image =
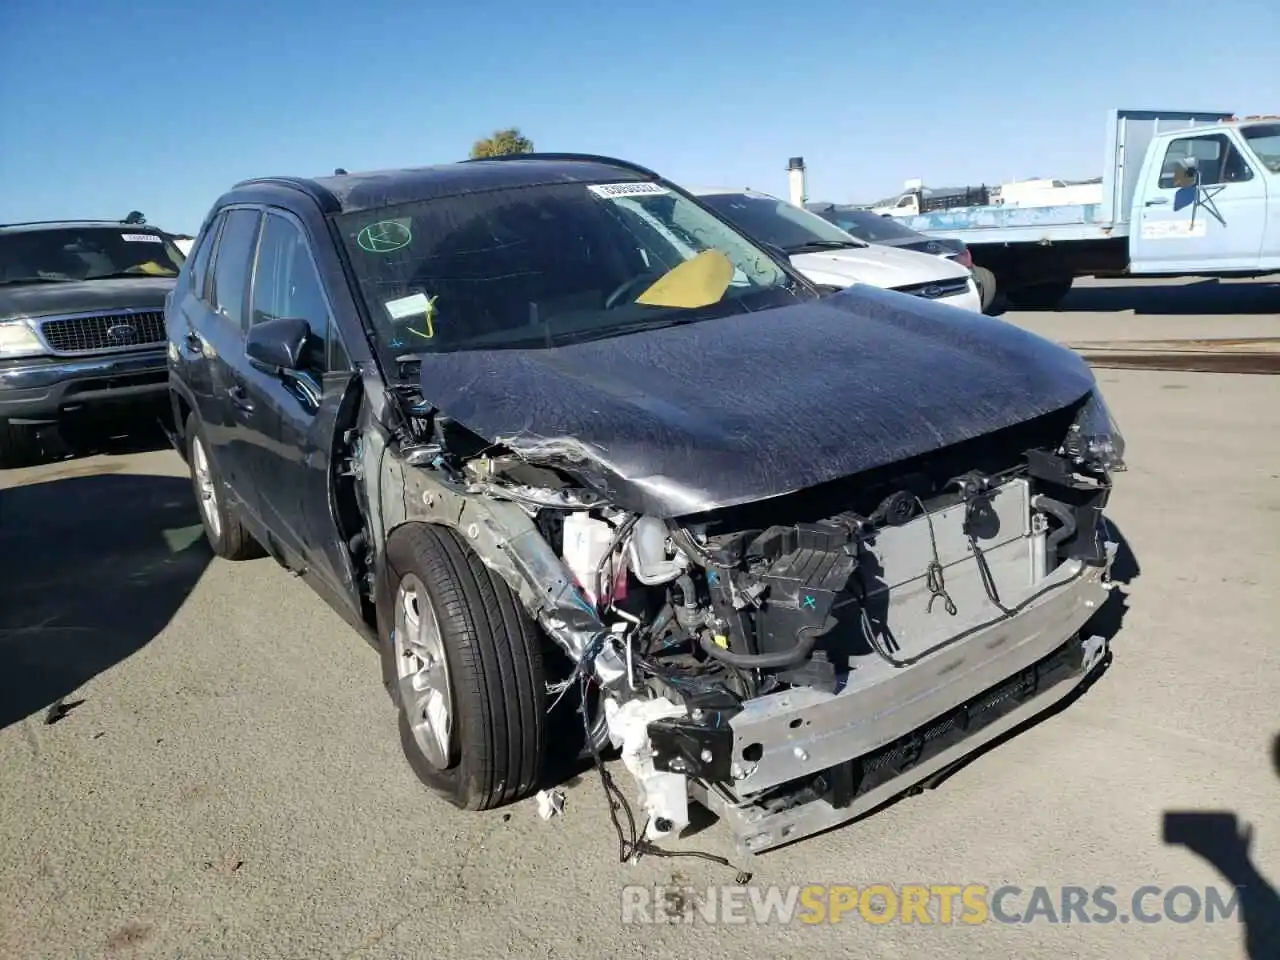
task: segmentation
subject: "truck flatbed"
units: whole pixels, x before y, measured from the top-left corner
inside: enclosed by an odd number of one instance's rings
[[[1127,236],[1129,223],[1106,217],[1102,203],[1038,207],[984,206],[934,211],[907,218],[897,218],[908,227],[933,237],[961,240],[970,245],[983,244],[1065,242],[1083,240],[1104,240]]]

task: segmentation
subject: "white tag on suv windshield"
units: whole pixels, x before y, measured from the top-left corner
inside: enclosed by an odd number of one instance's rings
[[[668,189],[656,183],[640,181],[609,184],[596,184],[590,185],[586,188],[597,196],[607,199],[613,199],[654,195],[664,195],[669,193]]]
[[[400,298],[386,301],[384,305],[392,319],[399,320],[413,316],[422,316],[428,314],[432,306],[432,300],[420,292]]]
[[[142,234],[123,234],[122,239],[127,242],[138,242],[163,243],[162,238],[156,235]]]

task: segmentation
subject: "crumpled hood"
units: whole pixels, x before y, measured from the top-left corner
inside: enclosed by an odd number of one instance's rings
[[[881,245],[872,245],[865,248],[847,249],[797,254],[790,257],[792,265],[816,282],[843,285],[858,282],[884,288],[949,279],[968,278],[969,271],[958,264],[927,253]]]
[[[581,465],[612,488],[620,504],[659,516],[676,516],[776,496],[921,454],[1062,409],[1082,398],[1095,385],[1092,372],[1077,354],[1009,323],[924,301],[904,307],[901,296],[862,286],[802,304],[549,349],[446,352],[423,356],[420,377],[424,399],[489,442],[505,444],[530,459]]]
[[[129,309],[163,310],[166,295],[174,286],[175,278],[138,277],[61,283],[42,283],[0,287],[0,319],[35,318],[52,315]]]

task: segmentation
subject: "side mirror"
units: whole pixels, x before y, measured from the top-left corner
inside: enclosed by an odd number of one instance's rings
[[[261,322],[251,327],[246,340],[245,353],[250,362],[261,370],[277,375],[285,371],[294,371],[298,369],[310,330],[307,320],[299,318],[279,318]]]
[[[1173,178],[1176,187],[1187,187],[1196,185],[1199,181],[1198,159],[1192,155],[1179,160],[1175,168]]]

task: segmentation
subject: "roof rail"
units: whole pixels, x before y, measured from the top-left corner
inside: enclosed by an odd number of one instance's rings
[[[562,160],[592,162],[619,167],[656,179],[662,179],[658,173],[637,163],[608,156],[583,153],[563,152],[530,152],[487,157],[469,158],[460,162],[503,161],[528,159],[537,160]]]
[[[1,223],[0,226],[6,227],[57,224],[70,224],[95,223],[120,225],[128,222],[122,219],[115,220],[111,219],[76,218],[62,218],[64,219],[43,220]]]
[[[270,177],[252,178],[234,183],[233,190],[258,186],[282,186],[291,188],[303,193],[315,200],[324,212],[331,213],[341,209],[341,205],[332,193],[314,181],[306,178],[286,176],[274,176]]]

